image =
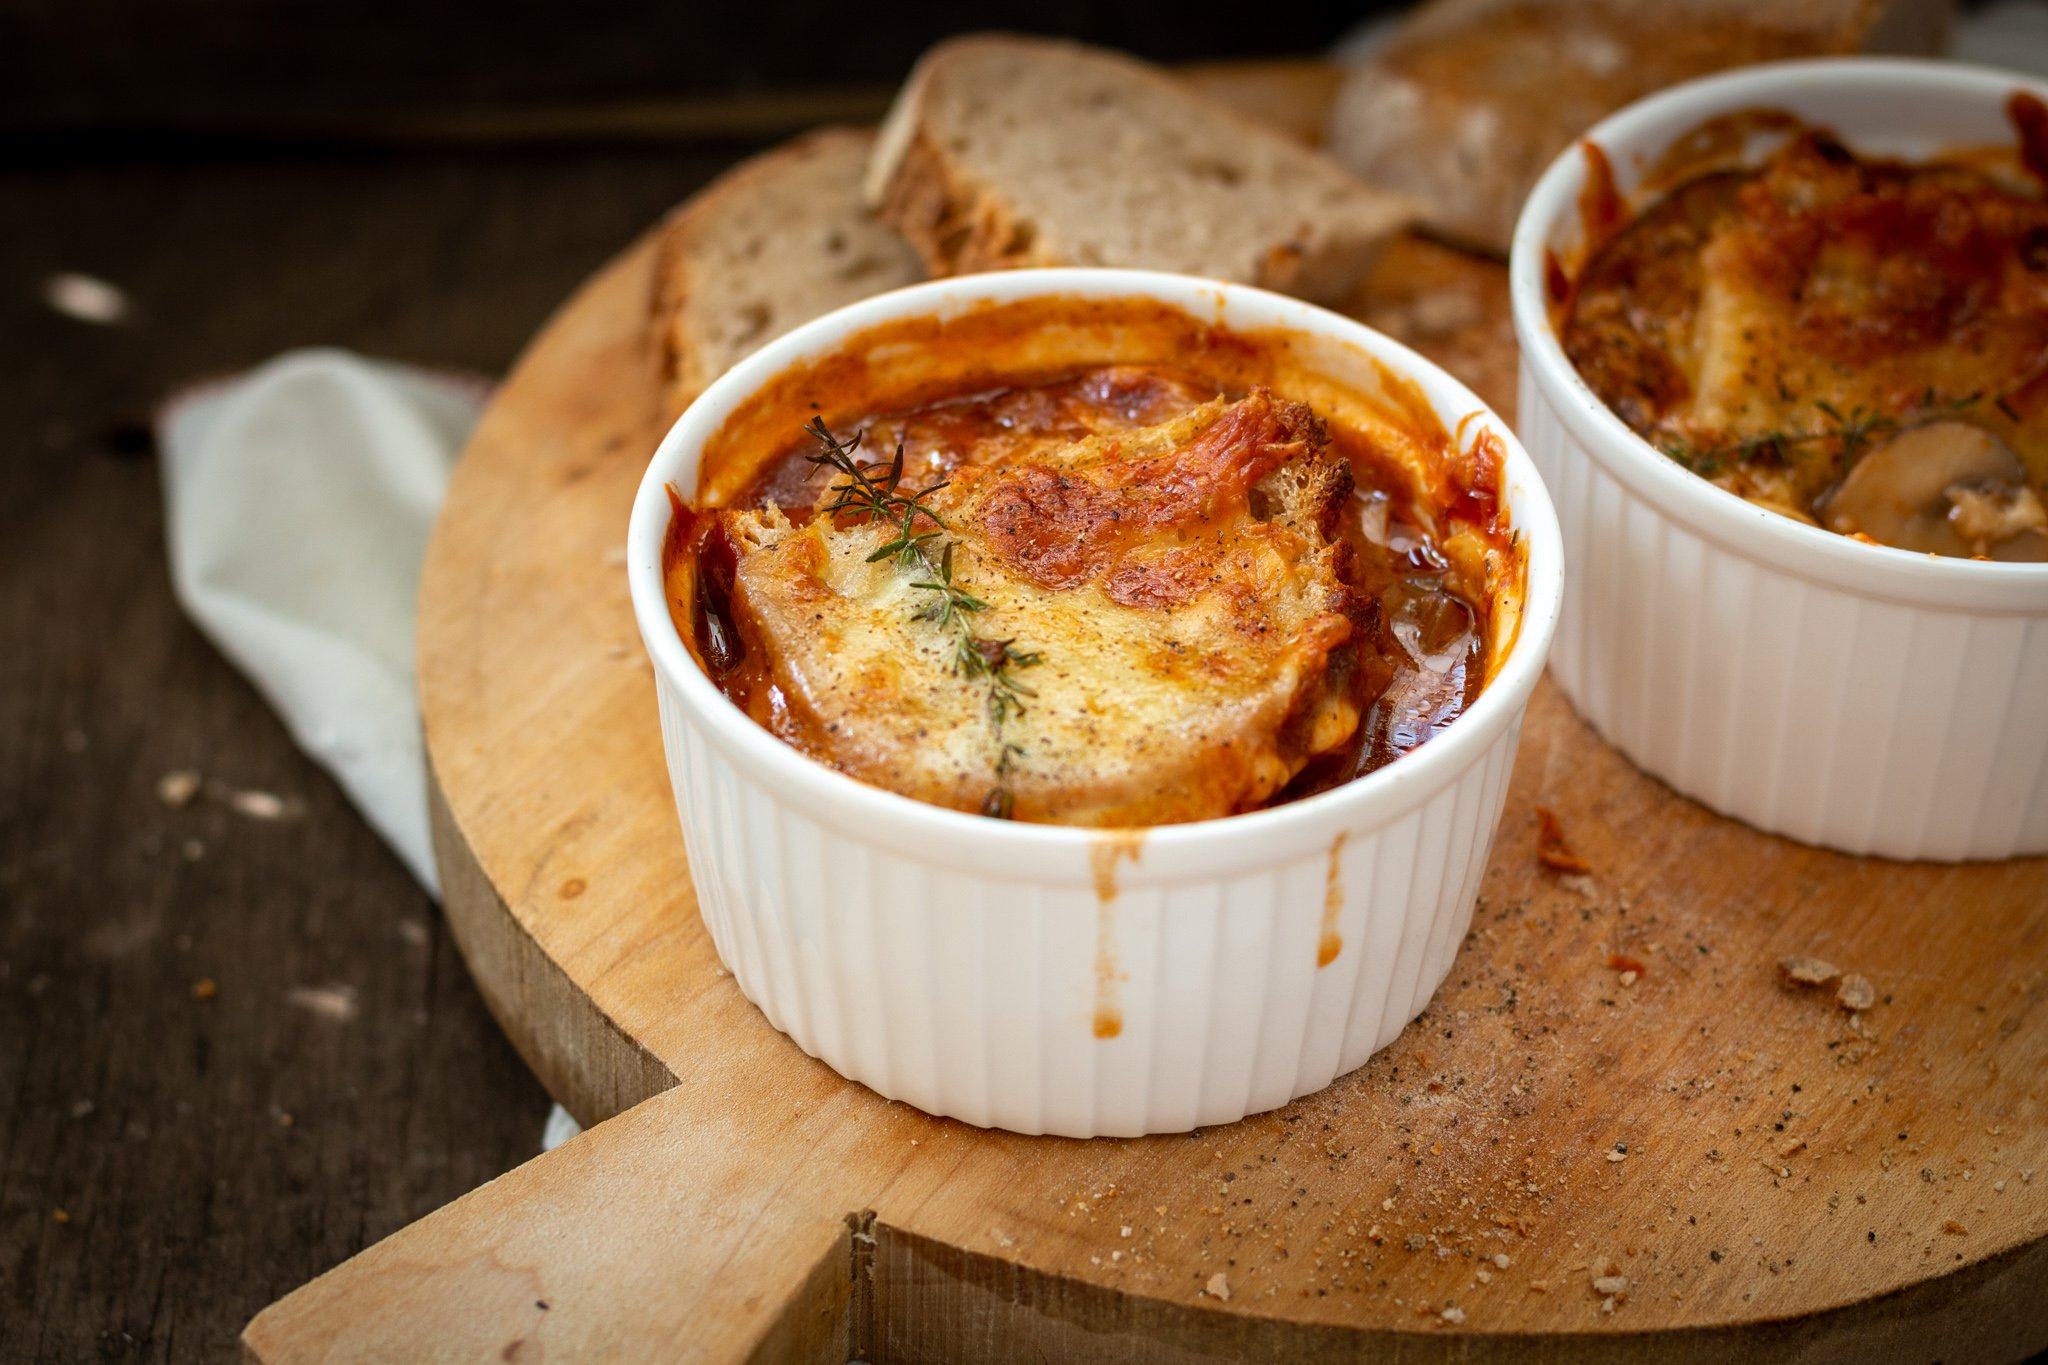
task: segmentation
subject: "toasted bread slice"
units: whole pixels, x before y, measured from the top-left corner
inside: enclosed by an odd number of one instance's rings
[[[869,201],[912,243],[934,275],[1038,265],[1120,265],[1178,271],[1276,288],[1313,299],[1334,301],[1356,284],[1387,237],[1413,215],[1407,202],[1366,189],[1325,158],[1278,133],[1195,95],[1172,77],[1141,62],[1071,43],[1006,36],[978,36],[943,42],[919,62],[880,131],[868,181]]]
[[[1515,420],[1519,354],[1512,323],[1507,267],[1487,255],[1457,249],[1416,234],[1403,233],[1392,241],[1342,311],[1420,351],[1472,388],[1479,398],[1510,424]]]
[[[942,570],[877,552],[900,528],[831,514],[789,518],[777,509],[723,511],[727,539],[739,550],[731,604],[748,654],[764,661],[785,702],[777,720],[803,748],[862,781],[964,811],[989,809],[994,791],[1015,819],[1081,825],[1149,825],[1229,815],[1274,795],[1311,757],[1347,742],[1361,719],[1348,676],[1353,604],[1334,523],[1351,490],[1351,472],[1308,409],[1258,391],[1234,404],[1218,399],[1152,427],[1091,437],[1011,463],[961,466],[929,501],[952,545]],[[1036,658],[1013,669],[1021,712],[991,708],[988,678],[961,664],[962,628]],[[933,577],[943,575],[982,604],[953,623],[933,618]]]
[[[666,221],[659,244],[653,323],[663,359],[664,400],[671,413],[679,412],[712,380],[750,352],[803,322],[849,303],[923,278],[915,253],[862,203],[860,186],[873,141],[870,132],[830,128],[808,134],[740,165],[683,205]]]
[[[1472,246],[1505,253],[1523,200],[1542,171],[1578,135],[1619,107],[1660,88],[1710,72],[1772,59],[1872,50],[1936,51],[1945,39],[1949,0],[1518,0],[1433,0],[1415,13],[1379,54],[1348,79],[1332,112],[1327,151],[1368,183],[1424,202],[1430,228]]]

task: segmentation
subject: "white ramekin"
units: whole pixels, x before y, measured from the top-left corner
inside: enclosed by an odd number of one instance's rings
[[[655,669],[662,731],[700,909],[722,959],[771,1023],[842,1074],[930,1112],[1029,1134],[1133,1135],[1217,1124],[1283,1104],[1358,1066],[1420,1011],[1446,973],[1465,932],[1500,812],[1525,708],[1543,664],[1562,587],[1557,525],[1532,463],[1499,421],[1466,388],[1400,344],[1334,314],[1271,293],[1178,276],[1123,270],[1032,270],[943,280],[866,300],[800,328],[729,371],[684,414],[655,453],[633,509],[627,549],[635,615]],[[1295,804],[1221,820],[1124,833],[1007,823],[933,807],[855,781],[807,758],[753,724],[717,690],[684,649],[667,612],[660,567],[670,484],[694,490],[701,447],[740,403],[789,366],[833,353],[855,333],[901,317],[955,315],[979,304],[1041,295],[1157,298],[1203,320],[1332,336],[1414,381],[1450,428],[1470,413],[1507,443],[1506,506],[1526,545],[1525,615],[1508,656],[1471,710],[1424,747],[1364,779]],[[1116,1037],[1096,1037],[1096,1009],[1105,990],[1122,1018]],[[1328,901],[1342,951],[1318,966]]]
[[[1512,245],[1512,306],[1521,354],[1519,417],[1522,435],[1552,494],[1573,568],[1551,671],[1581,715],[1639,766],[1713,809],[1768,831],[1853,853],[1932,859],[1995,858],[2048,851],[2048,566],[1974,562],[1869,546],[1764,510],[1682,469],[1636,435],[1598,400],[1565,357],[1546,311],[1545,252],[1569,258],[1578,243],[1585,156],[1577,146],[1554,162],[1527,202]],[[1675,139],[1714,115],[1752,108],[1779,108],[1836,131],[1857,151],[1917,156],[1966,145],[2014,145],[2003,104],[2017,88],[2048,96],[2048,86],[2011,74],[1931,61],[1839,59],[1772,64],[1677,86],[1622,110],[1586,135],[1608,154],[1624,195]]]

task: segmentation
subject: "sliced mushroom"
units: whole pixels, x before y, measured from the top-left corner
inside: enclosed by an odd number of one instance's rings
[[[1959,557],[2033,558],[2048,548],[2038,495],[2028,486],[2024,469],[2012,451],[1991,432],[1964,422],[1944,419],[1904,431],[1860,459],[1837,486],[1815,504],[1823,525],[1841,534],[1859,534],[1898,548]]]

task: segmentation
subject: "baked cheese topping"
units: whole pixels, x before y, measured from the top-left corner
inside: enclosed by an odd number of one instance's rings
[[[1311,409],[1258,387],[1238,394],[1154,367],[1102,367],[1045,383],[951,398],[815,433],[768,462],[734,505],[693,513],[679,503],[674,556],[698,603],[687,635],[712,678],[753,718],[798,749],[863,781],[934,804],[1035,822],[1139,827],[1223,816],[1316,791],[1393,759],[1448,724],[1480,687],[1484,613],[1456,591],[1449,563],[1386,490],[1359,486],[1354,461]]]
[[[1858,157],[1825,132],[1802,130],[1757,169],[1713,169],[1683,181],[1592,251],[1568,298],[1561,330],[1567,356],[1618,416],[1673,458],[1727,489],[1791,517],[1885,544],[1942,554],[2025,560],[2048,559],[2048,523],[2040,493],[2048,481],[2048,208],[2034,173],[1960,161],[1916,165]]]

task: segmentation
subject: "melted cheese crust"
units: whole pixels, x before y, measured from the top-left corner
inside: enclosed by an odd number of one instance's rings
[[[972,616],[972,631],[1041,657],[1014,675],[1029,691],[1022,714],[997,717],[984,684],[956,669],[956,633],[921,613],[933,598],[925,568],[869,559],[895,530],[843,514],[791,518],[771,508],[719,512],[737,554],[731,606],[749,653],[763,662],[784,700],[771,725],[789,741],[857,778],[934,804],[979,811],[1000,780],[1018,819],[1101,826],[1169,823],[1222,816],[1256,806],[1282,788],[1313,757],[1348,742],[1361,718],[1347,678],[1356,607],[1342,571],[1346,547],[1332,534],[1336,511],[1351,495],[1351,472],[1309,410],[1257,390],[1235,404],[1216,400],[1154,425],[1023,448],[1014,459],[961,466],[929,501],[953,543],[953,579],[988,605]]]
[[[2036,484],[2048,478],[2048,208],[2029,185],[1954,165],[1911,166],[1856,158],[1822,134],[1798,136],[1758,171],[1709,173],[1683,185],[1594,252],[1576,286],[1563,329],[1564,349],[1593,388],[1632,427],[1726,487],[1794,515],[1806,517],[1871,441],[1837,437],[1860,426],[1879,435],[1952,414],[1994,432],[2019,455]]]

